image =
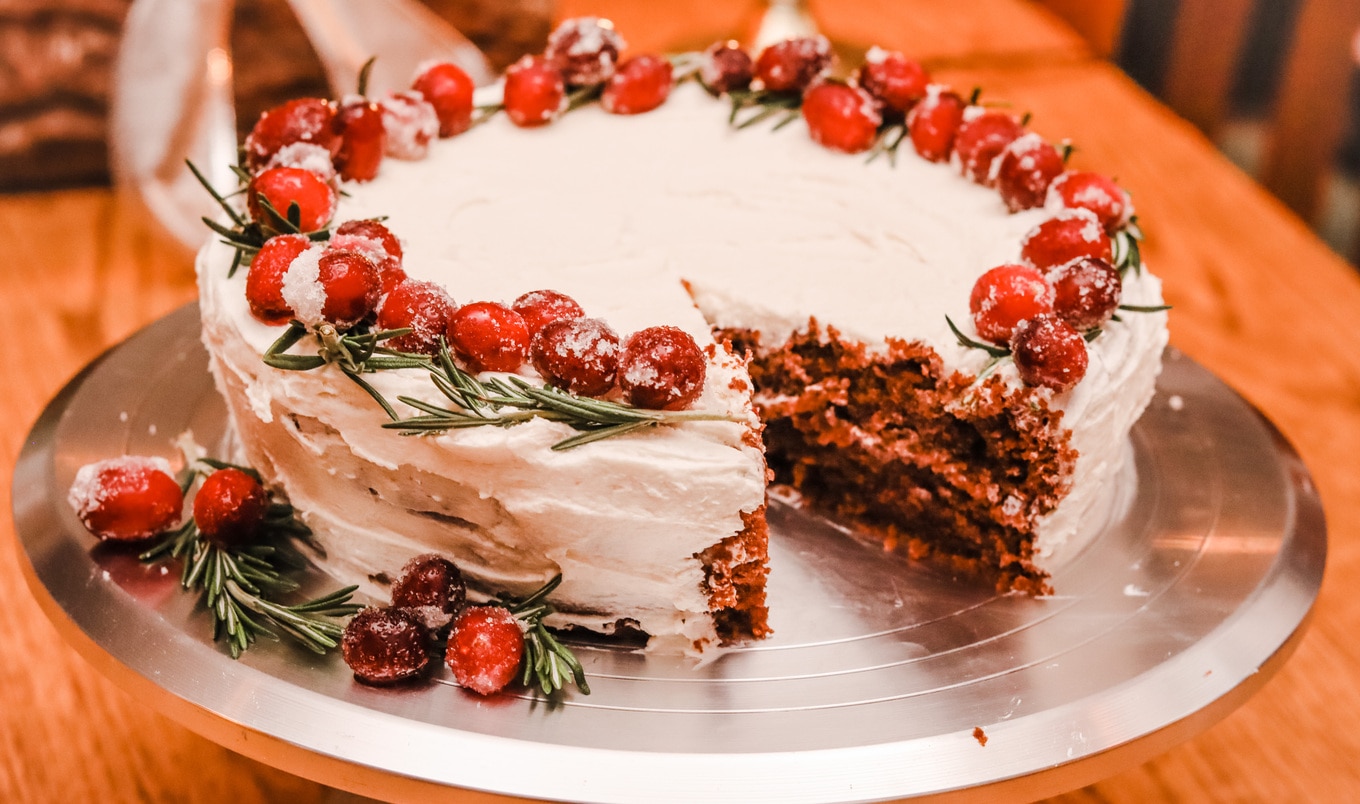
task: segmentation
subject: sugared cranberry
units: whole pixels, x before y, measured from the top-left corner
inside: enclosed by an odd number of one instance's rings
[[[336,125],[341,135],[341,145],[334,158],[334,164],[342,179],[352,181],[369,181],[376,177],[387,146],[387,132],[384,124],[382,107],[372,101],[357,95],[346,99],[339,107],[336,118]]]
[[[1043,313],[1052,312],[1055,292],[1042,273],[1030,266],[1007,264],[989,270],[978,279],[971,292],[969,304],[975,327],[981,338],[1002,345],[1008,343],[1016,325],[1021,321]]]
[[[281,167],[300,168],[314,174],[321,180],[329,184],[333,184],[338,174],[335,165],[335,158],[327,149],[311,143],[303,142],[296,142],[285,146],[275,153],[264,167],[266,169]]]
[[[655,109],[665,101],[673,85],[673,71],[669,60],[657,55],[646,54],[633,57],[623,62],[606,82],[601,98],[601,105],[608,112],[616,114],[640,114]]]
[[[866,54],[864,63],[855,74],[855,84],[866,91],[881,104],[885,118],[902,120],[908,110],[925,96],[929,80],[928,72],[917,62],[909,59],[899,52],[873,47]]]
[[[755,74],[764,89],[776,92],[801,92],[811,85],[814,80],[826,74],[831,67],[833,56],[829,40],[819,35],[808,37],[792,37],[766,47],[759,55],[755,64]]]
[[[1132,204],[1128,194],[1111,179],[1100,174],[1083,171],[1069,171],[1056,178],[1049,187],[1046,203],[1046,207],[1054,211],[1080,208],[1088,210],[1097,216],[1107,233],[1113,233],[1124,227],[1132,213]]]
[[[1040,224],[1028,233],[1022,242],[1021,256],[1025,262],[1041,270],[1047,270],[1080,257],[1087,256],[1112,261],[1113,245],[1095,214],[1083,209],[1066,211],[1051,219]]]
[[[721,95],[736,90],[743,90],[748,88],[753,77],[753,62],[748,53],[735,41],[720,41],[710,46],[701,56],[699,71],[699,79],[706,89],[714,95]]]
[[[808,90],[804,97],[802,112],[812,139],[822,146],[847,153],[859,153],[871,147],[875,141],[882,119],[873,98],[864,90],[839,83],[825,82],[817,85]]]
[[[1019,376],[1027,385],[1047,387],[1062,392],[1072,387],[1083,378],[1088,366],[1088,356],[1086,342],[1080,333],[1055,315],[1041,314],[1020,323],[1016,328],[1010,342],[1011,351]]]
[[[547,325],[531,342],[532,364],[549,384],[582,396],[601,396],[614,386],[619,363],[620,339],[613,329],[599,319],[587,318],[557,320]]]
[[[230,467],[216,470],[205,479],[195,496],[193,504],[193,516],[200,533],[212,543],[222,547],[236,546],[250,543],[257,535],[267,513],[270,501],[267,493],[258,479],[244,471]]]
[[[334,127],[334,108],[330,101],[318,98],[303,98],[289,101],[266,111],[260,117],[245,140],[244,147],[247,168],[253,172],[262,168],[282,148],[295,142],[307,142],[323,147],[334,157],[340,147],[340,138]]]
[[[957,131],[962,121],[966,103],[958,94],[941,85],[930,85],[924,98],[911,109],[906,119],[909,135],[916,152],[925,159],[938,162],[948,159],[952,150]]]
[[[546,59],[555,65],[569,86],[594,86],[607,80],[614,74],[619,55],[627,46],[609,20],[597,17],[579,17],[565,20],[550,34],[545,52]]]
[[[1122,292],[1122,281],[1118,270],[1105,260],[1091,257],[1081,257],[1048,271],[1047,278],[1055,290],[1054,312],[1075,329],[1082,332],[1104,325],[1115,314]]]
[[[178,524],[183,509],[183,498],[180,486],[171,475],[169,463],[162,459],[137,456],[124,456],[85,465],[79,469],[68,496],[68,501],[84,526],[94,535],[106,541],[135,541],[145,539],[166,531]]]
[[[419,92],[435,109],[439,122],[439,137],[450,137],[464,132],[470,127],[472,118],[474,83],[468,74],[458,66],[450,62],[436,61],[419,65],[411,88]]]
[[[427,627],[434,631],[442,630],[451,620],[453,615],[464,607],[466,599],[466,585],[460,570],[453,562],[433,553],[413,557],[403,568],[399,577],[392,587],[392,606],[410,610],[418,616]]]
[[[501,304],[490,302],[475,302],[459,308],[450,318],[449,342],[456,354],[475,372],[489,371],[514,372],[522,365],[528,353],[530,340],[528,328],[520,314]]]
[[[995,166],[995,184],[1007,208],[1013,212],[1040,206],[1044,203],[1050,183],[1064,170],[1064,158],[1059,150],[1035,134],[1031,133],[1018,138],[1007,147]]]
[[[387,136],[386,155],[403,160],[420,160],[426,156],[430,142],[438,136],[440,125],[438,114],[433,106],[418,91],[389,92],[382,100],[383,122]]]
[[[584,317],[584,312],[580,305],[571,297],[556,291],[547,289],[528,292],[517,298],[512,304],[512,308],[522,316],[531,336],[536,336],[547,324],[560,320]]]
[[[505,70],[503,102],[506,113],[514,124],[521,127],[531,127],[546,124],[554,119],[565,110],[567,104],[565,82],[559,69],[546,58],[538,56],[525,56]]]
[[[428,645],[430,633],[416,615],[404,609],[370,607],[358,612],[345,627],[341,642],[342,656],[357,680],[367,684],[382,685],[391,684],[421,676],[429,663]]]
[[[525,651],[523,633],[518,622],[507,609],[493,604],[467,607],[456,619],[448,642],[445,660],[459,686],[482,695],[490,695],[502,690],[514,681],[518,675]]]
[[[407,279],[395,286],[384,298],[377,317],[377,326],[381,331],[411,327],[412,332],[386,340],[384,346],[399,351],[432,355],[437,354],[441,336],[447,336],[449,320],[457,305],[444,288],[434,283],[419,280]]]
[[[332,187],[312,172],[300,168],[277,167],[265,170],[255,176],[248,185],[247,203],[252,219],[278,229],[284,225],[283,221],[290,221],[291,207],[295,204],[298,210],[297,228],[304,233],[322,229],[335,213],[336,195]],[[276,211],[281,221],[268,214],[264,204],[265,200]]]
[[[974,182],[988,186],[992,186],[991,174],[994,160],[998,158],[1009,145],[1025,133],[1020,122],[1011,114],[995,110],[985,110],[979,107],[970,107],[965,113],[954,140],[954,150],[963,174]]]
[[[353,235],[367,238],[377,241],[389,255],[401,261],[403,255],[403,250],[399,240],[390,229],[378,220],[370,219],[358,219],[342,222],[334,231],[334,235]]]
[[[273,237],[266,241],[253,258],[248,269],[245,293],[252,315],[266,325],[286,325],[295,313],[283,297],[283,276],[295,258],[311,246],[311,242],[306,236],[298,234],[286,234]]]
[[[706,375],[706,362],[702,351],[689,334],[674,326],[655,326],[634,333],[628,340],[619,363],[618,382],[632,405],[642,408],[661,410],[679,410],[692,404],[702,392]]]

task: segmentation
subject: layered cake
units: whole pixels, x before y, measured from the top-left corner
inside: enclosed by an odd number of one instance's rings
[[[454,559],[480,594],[529,591],[560,573],[553,626],[645,632],[654,647],[701,648],[767,634],[765,504],[771,479],[812,509],[858,525],[893,547],[941,559],[1002,590],[1049,590],[1047,567],[1097,528],[1108,487],[1125,462],[1127,433],[1151,397],[1167,333],[1158,280],[1142,267],[1122,271],[1122,311],[1085,332],[1085,373],[1071,385],[1035,383],[1006,351],[978,330],[970,303],[981,274],[1022,261],[1022,246],[1042,222],[1074,214],[1048,203],[1012,212],[995,188],[963,176],[958,161],[922,159],[906,144],[879,160],[834,150],[800,118],[736,128],[712,80],[680,82],[658,108],[629,116],[589,102],[536,127],[499,113],[455,137],[433,140],[421,159],[385,159],[373,181],[344,181],[333,221],[378,218],[400,238],[406,274],[442,285],[457,303],[512,300],[539,288],[563,292],[623,336],[657,325],[690,334],[707,361],[702,390],[687,408],[700,416],[555,450],[578,430],[544,416],[513,424],[410,434],[392,426],[376,398],[448,405],[425,367],[363,373],[368,390],[335,364],[304,372],[274,368],[262,360],[282,331],[253,317],[233,246],[214,242],[198,258],[204,340],[244,459],[287,495],[317,536],[319,568],[377,595],[410,557],[433,551]],[[537,387],[545,381],[528,361],[509,374]],[[423,409],[396,402],[397,418],[419,417]],[[627,402],[617,387],[601,398]],[[478,99],[495,104],[499,87]]]

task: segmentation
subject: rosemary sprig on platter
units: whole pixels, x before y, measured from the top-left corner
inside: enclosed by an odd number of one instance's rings
[[[374,332],[359,327],[342,335],[332,324],[323,323],[313,331],[300,322],[294,320],[285,331],[264,353],[263,362],[271,367],[284,370],[305,371],[333,363],[382,407],[390,419],[397,421],[399,416],[387,400],[363,378],[362,374],[383,370],[429,367],[429,357],[388,349],[380,346],[381,342],[410,333],[412,329],[404,328]],[[301,341],[311,331],[318,343],[317,353],[310,355],[288,354],[288,350]]]
[[[583,667],[569,648],[561,643],[542,623],[543,618],[556,611],[546,598],[561,584],[562,577],[560,573],[539,589],[522,600],[503,598],[498,604],[503,606],[526,626],[524,635],[525,643],[524,668],[521,683],[530,688],[538,687],[545,695],[550,695],[564,688],[569,678],[583,694],[591,694]]]

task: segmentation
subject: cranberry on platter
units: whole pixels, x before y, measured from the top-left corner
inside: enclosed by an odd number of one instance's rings
[[[1088,366],[1087,344],[1079,332],[1055,315],[1041,314],[1018,324],[1010,342],[1011,351],[1019,375],[1026,385],[1044,387],[1060,392],[1072,388],[1083,378]]]
[[[755,64],[755,76],[761,83],[763,89],[774,92],[801,92],[829,71],[833,58],[830,43],[826,37],[818,35],[807,37],[792,37],[766,47],[759,55]]]
[[[1006,264],[987,271],[976,282],[970,294],[969,307],[978,335],[988,341],[1001,345],[1007,344],[1019,322],[1053,310],[1054,290],[1042,273],[1028,265]]]
[[[723,95],[736,90],[745,90],[750,86],[754,73],[753,61],[747,52],[734,41],[720,41],[707,48],[701,56],[698,76],[702,84],[713,95]]]
[[[180,485],[171,475],[169,465],[164,459],[136,456],[124,456],[84,465],[78,471],[68,496],[68,501],[86,529],[103,541],[141,541],[167,531],[179,524],[183,508],[183,495]]]
[[[459,686],[481,695],[490,695],[501,691],[515,680],[519,674],[525,651],[524,636],[519,622],[507,609],[493,604],[467,607],[456,617],[448,642],[445,660]]]
[[[486,371],[513,372],[520,368],[528,354],[530,343],[529,331],[521,314],[501,304],[490,302],[474,302],[458,309],[450,319],[449,342],[454,352],[474,373]]]
[[[251,543],[257,536],[267,514],[270,503],[268,494],[258,479],[252,475],[239,469],[229,467],[216,470],[205,479],[194,497],[193,512],[195,523],[203,537],[219,547],[232,547]]]
[[[619,363],[620,340],[617,334],[601,320],[590,318],[560,319],[546,326],[531,342],[532,364],[549,384],[582,396],[601,396],[614,387]]]
[[[420,618],[427,627],[436,631],[448,625],[454,615],[462,609],[466,602],[466,585],[460,569],[452,562],[434,553],[413,557],[403,568],[399,577],[392,587],[392,607],[410,610]]]
[[[618,382],[632,405],[641,408],[660,410],[680,410],[692,404],[702,392],[706,375],[706,362],[702,351],[688,333],[674,326],[655,326],[636,332],[628,339],[619,362]]]
[[[654,55],[640,55],[623,62],[606,82],[601,98],[601,105],[607,112],[625,115],[638,114],[653,110],[665,102],[673,85],[673,71],[670,62],[663,57]]]
[[[869,149],[876,141],[882,120],[873,98],[862,89],[839,83],[825,82],[812,87],[805,95],[801,111],[813,140],[824,147],[847,153],[858,153]]]
[[[375,685],[389,685],[416,678],[424,673],[430,662],[430,658],[427,647],[430,639],[429,631],[415,614],[405,609],[369,607],[357,613],[346,626],[341,641],[342,657],[360,682]]]
[[[543,125],[552,121],[567,108],[566,85],[560,70],[548,59],[538,56],[525,56],[505,70],[503,93],[503,105],[508,117],[518,127],[531,127]]]

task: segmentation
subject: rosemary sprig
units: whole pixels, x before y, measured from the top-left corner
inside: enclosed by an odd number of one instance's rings
[[[1131,269],[1136,275],[1141,276],[1142,262],[1140,244],[1144,237],[1136,215],[1131,217],[1126,226],[1116,233],[1113,238],[1113,256],[1115,266],[1122,276]]]
[[[965,347],[980,349],[995,358],[1009,357],[1011,353],[1009,348],[979,341],[969,337],[961,331],[947,314],[946,321],[951,331],[955,336],[959,344]]]
[[[203,538],[192,518],[138,556],[147,563],[179,558],[184,560],[180,581],[182,588],[201,592],[203,602],[213,620],[213,641],[226,641],[231,656],[236,659],[261,636],[278,640],[280,631],[319,655],[338,645],[344,626],[333,620],[350,616],[363,607],[349,602],[357,587],[350,586],[295,605],[281,604],[272,598],[296,591],[299,584],[282,573],[303,567],[304,561],[288,543],[289,537],[308,538],[311,532],[296,518],[294,508],[278,500],[272,502],[256,543],[243,546],[222,547]],[[193,466],[182,484],[190,488],[196,479],[218,468],[233,467],[257,476],[255,470],[210,459],[199,459],[204,468]]]
[[[898,150],[902,144],[908,137],[908,131],[905,123],[889,123],[880,128],[877,139],[869,151],[866,163],[871,163],[881,156],[886,154],[890,165],[895,167]]]
[[[260,198],[261,207],[266,211],[267,222],[255,221],[243,216],[229,200],[231,196],[224,196],[219,193],[192,161],[186,160],[186,164],[195,177],[224,211],[232,225],[228,226],[205,216],[201,219],[207,226],[222,237],[224,243],[233,247],[236,251],[227,276],[232,277],[241,265],[248,265],[265,241],[274,236],[281,234],[302,233],[315,242],[329,239],[330,231],[325,228],[314,232],[302,232],[300,228],[301,211],[296,202],[290,203],[288,210],[281,214],[267,199]],[[237,176],[242,189],[250,182],[250,175],[237,165],[231,169]],[[241,193],[240,188],[232,196]]]
[[[739,130],[753,126],[778,115],[782,115],[772,130],[779,130],[799,117],[802,103],[802,94],[797,92],[778,92],[766,90],[733,90],[728,93],[731,103],[731,107],[728,123]],[[747,110],[758,109],[754,113],[746,114]]]
[[[568,647],[559,642],[542,623],[542,619],[556,610],[546,599],[560,584],[563,577],[559,574],[535,592],[520,601],[504,597],[496,604],[504,607],[525,625],[525,651],[522,683],[529,688],[537,687],[547,696],[565,687],[565,683],[569,677],[583,694],[590,694],[583,667]]]
[[[457,367],[446,344],[441,341],[440,351],[429,368],[432,382],[452,406],[442,407],[408,396],[397,397],[399,401],[420,411],[421,415],[384,423],[382,427],[399,431],[404,435],[420,435],[478,426],[512,426],[536,418],[563,422],[582,432],[552,445],[553,450],[560,451],[650,427],[687,421],[736,421],[735,416],[707,411],[663,411],[643,409],[604,400],[579,396],[550,386],[536,386],[517,376],[480,380]]]
[[[264,353],[263,362],[271,367],[284,370],[305,371],[333,363],[382,407],[390,419],[395,421],[400,418],[389,402],[360,375],[374,371],[426,367],[431,363],[428,357],[384,348],[379,345],[384,341],[410,333],[412,329],[404,328],[374,332],[360,328],[341,334],[332,324],[324,323],[317,327],[313,333],[318,343],[317,353],[312,355],[288,354],[288,350],[301,341],[310,331],[303,323],[294,320],[285,331]]]

